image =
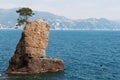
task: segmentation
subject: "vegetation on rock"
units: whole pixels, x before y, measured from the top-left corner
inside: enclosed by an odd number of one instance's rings
[[[24,7],[22,8],[18,9],[20,10],[15,10],[17,11],[15,12],[19,14],[19,18],[17,19],[18,23],[17,26],[21,26],[23,24],[27,24],[28,18],[34,15],[33,11],[32,10],[32,9]]]

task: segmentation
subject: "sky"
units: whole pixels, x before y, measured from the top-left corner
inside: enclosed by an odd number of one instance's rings
[[[41,11],[45,11],[50,12],[57,15],[62,16],[64,16],[71,19],[78,19],[95,18],[105,18],[113,20],[120,20],[120,0],[0,0],[0,8],[9,9],[11,8],[26,7],[32,8],[34,10]]]

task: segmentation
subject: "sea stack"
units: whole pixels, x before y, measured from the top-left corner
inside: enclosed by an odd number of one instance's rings
[[[55,58],[46,58],[46,54],[45,51],[47,47],[49,38],[49,31],[50,27],[49,24],[41,20],[38,19],[32,22],[28,22],[26,26],[25,26],[23,31],[22,34],[21,38],[18,44],[17,45],[16,50],[13,56],[10,60],[9,62],[9,66],[6,72],[8,74],[34,74],[48,72],[52,72],[63,71],[64,69],[64,64],[63,60]]]

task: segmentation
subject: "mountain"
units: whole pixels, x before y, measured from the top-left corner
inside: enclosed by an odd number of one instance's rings
[[[95,30],[120,30],[120,23],[114,21],[108,20],[104,18],[97,19],[95,18],[88,18],[90,19],[78,20],[76,21],[78,25],[76,26],[80,26],[78,27],[82,29]]]
[[[83,19],[75,20],[69,19],[63,16],[58,16],[48,12],[34,11],[32,11],[36,14],[31,18],[29,19],[32,20],[37,19],[39,18],[47,22],[51,25],[51,29],[56,30],[120,30],[120,22],[116,21],[106,20],[108,19],[102,18],[98,19],[94,18]],[[18,14],[17,15],[16,10],[19,8],[15,8],[13,9],[0,9],[0,29],[7,28],[11,28],[9,29],[13,28],[11,29],[15,28],[15,26],[17,22]]]

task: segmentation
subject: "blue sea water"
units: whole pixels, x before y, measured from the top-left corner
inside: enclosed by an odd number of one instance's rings
[[[120,80],[120,31],[50,31],[50,33],[49,44],[46,53],[47,51],[47,57],[50,58],[60,58],[64,60],[65,64],[65,69],[63,72],[51,73],[47,73],[35,75],[14,76],[9,76],[6,74],[5,73],[6,68],[7,70],[9,59],[13,56],[15,49],[15,48],[20,38],[22,30],[0,30],[0,80]]]

